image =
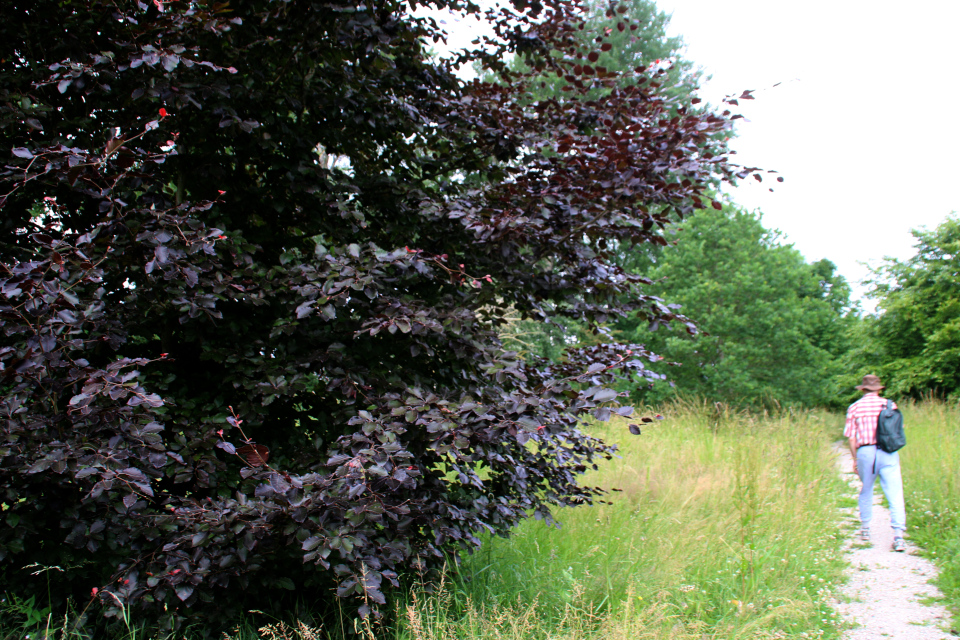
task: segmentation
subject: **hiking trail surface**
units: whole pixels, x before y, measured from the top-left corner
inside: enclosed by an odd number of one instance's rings
[[[870,544],[860,541],[859,513],[856,506],[844,510],[852,520],[851,536],[847,544],[848,574],[849,580],[840,590],[841,600],[835,606],[845,622],[856,625],[842,633],[841,640],[876,640],[884,638],[895,640],[955,640],[957,636],[953,635],[950,615],[943,606],[932,601],[943,594],[930,582],[937,577],[937,568],[928,560],[917,555],[918,549],[907,540],[907,551],[903,553],[892,552],[893,539],[889,510],[880,504],[882,493],[877,481],[874,491],[874,501]],[[850,484],[855,496],[859,494],[861,482],[853,472],[853,461],[845,442],[837,445],[840,471]],[[904,478],[905,486],[909,484],[909,478]]]

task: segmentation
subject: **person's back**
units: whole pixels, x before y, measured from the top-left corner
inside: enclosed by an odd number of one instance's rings
[[[877,426],[878,416],[888,402],[878,394],[884,387],[876,375],[866,375],[856,388],[864,392],[863,397],[848,407],[844,434],[849,440],[850,449],[854,460],[854,472],[858,474],[863,484],[859,499],[862,538],[868,542],[870,538],[870,524],[872,517],[873,489],[876,478],[880,478],[881,486],[890,506],[895,551],[905,551],[907,547],[902,537],[906,527],[901,471],[898,452],[889,453],[877,447]]]

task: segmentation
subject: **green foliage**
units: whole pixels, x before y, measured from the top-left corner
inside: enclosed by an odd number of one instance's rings
[[[612,71],[619,74],[628,74],[636,68],[645,68],[664,94],[677,102],[677,106],[690,106],[692,101],[698,102],[696,95],[703,72],[682,56],[683,40],[678,36],[668,37],[666,32],[670,17],[651,0],[623,0],[613,3],[600,0],[592,0],[584,4],[583,11],[572,35],[583,44],[583,52],[575,54],[578,63],[569,77],[546,73],[539,78],[543,84],[534,86],[531,94],[535,99],[555,98],[562,99],[566,92],[564,88],[581,78]],[[528,69],[532,66],[525,57],[520,56],[511,62],[515,70]],[[598,34],[606,35],[601,43],[597,38]]]
[[[947,604],[954,615],[960,617],[960,475],[956,472],[960,465],[960,433],[956,427],[960,422],[960,405],[956,401],[948,402],[926,400],[918,403],[910,402],[902,403],[908,445],[900,450],[906,494],[907,519],[911,540],[922,548],[940,569],[937,584],[947,600]]]
[[[575,57],[572,74],[558,76],[554,73],[538,73],[536,65],[521,55],[511,60],[510,67],[516,71],[536,72],[536,82],[531,84],[530,97],[537,100],[566,100],[574,86],[597,74],[615,73],[628,82],[636,67],[645,67],[652,83],[656,83],[659,93],[667,98],[669,112],[688,111],[700,101],[696,96],[702,76],[701,70],[682,56],[683,42],[681,37],[666,35],[670,17],[651,0],[623,0],[615,3],[593,0],[583,4],[579,20],[571,28],[571,35],[583,46],[580,53],[565,52]],[[536,356],[559,361],[565,348],[574,345],[588,345],[603,342],[605,338],[593,332],[582,322],[559,318],[549,324],[527,321],[510,322],[501,328],[501,336],[508,345],[525,357]],[[643,273],[634,268],[635,258],[654,248],[648,244],[622,246],[612,243],[607,248],[612,250],[612,258],[618,267],[634,273]],[[595,114],[574,124],[588,132],[597,120]],[[667,220],[670,215],[654,206],[650,209]],[[733,133],[731,129],[715,137],[725,140]],[[603,89],[593,88],[587,92],[591,96],[602,93]],[[598,41],[598,34],[606,34],[602,43]]]
[[[647,345],[652,351],[682,365],[665,371],[675,387],[659,381],[650,390],[640,389],[641,398],[656,402],[677,392],[736,403],[822,406],[834,403],[833,377],[839,372],[837,359],[847,348],[846,327],[853,321],[849,314],[849,287],[827,259],[808,265],[796,248],[781,244],[780,234],[763,228],[760,215],[727,206],[722,214],[700,213],[684,221],[676,245],[647,255],[645,262],[634,255],[632,266],[657,282],[654,291],[664,299],[679,303],[684,314],[695,319],[702,333],[692,338],[645,320],[620,321],[617,326],[618,335]]]
[[[372,615],[401,581],[442,565],[448,554],[480,545],[480,533],[506,534],[529,515],[550,520],[552,507],[590,503],[601,491],[581,484],[578,476],[613,450],[580,430],[581,419],[630,413],[611,386],[625,369],[642,374],[651,355],[638,345],[603,342],[568,350],[560,361],[520,360],[497,336],[510,313],[533,322],[574,321],[590,331],[635,311],[665,323],[677,316],[645,291],[646,279],[617,266],[614,246],[663,244],[667,221],[703,205],[711,180],[734,173],[717,139],[732,127],[727,116],[704,113],[669,119],[676,106],[645,71],[584,75],[576,70],[575,5],[514,2],[516,11],[487,15],[473,3],[424,2],[486,17],[501,37],[465,57],[499,75],[496,82],[462,82],[424,47],[444,34],[411,3],[344,4],[310,0],[253,0],[243,3],[18,0],[6,4],[0,28],[0,126],[5,164],[0,172],[0,508],[0,583],[58,613],[73,600],[123,622],[153,621],[170,631],[188,624],[230,625],[245,608],[309,593],[323,609],[338,595],[362,616]],[[539,73],[509,72],[501,60],[518,53],[555,76],[578,75],[563,100],[528,100]],[[62,567],[64,574],[50,586],[21,568],[28,563]]]
[[[589,476],[590,481],[618,490],[609,504],[596,504],[567,515],[561,530],[528,521],[508,540],[495,540],[467,559],[440,596],[425,596],[410,602],[401,620],[405,638],[480,640],[498,638],[628,639],[639,638],[836,637],[840,623],[831,607],[831,586],[843,579],[842,534],[838,503],[849,490],[838,477],[829,444],[836,433],[836,416],[817,411],[764,417],[707,404],[679,403],[660,407],[667,419],[644,429],[643,438],[625,438],[615,424],[593,426],[590,431],[621,444],[621,457]]]
[[[609,50],[597,52],[597,60],[590,62],[601,67],[623,72],[637,66],[662,69],[666,72],[656,80],[662,84],[667,95],[679,99],[684,106],[696,99],[696,93],[699,89],[703,72],[690,61],[682,57],[683,39],[679,36],[667,36],[670,16],[658,8],[653,0],[623,0],[613,3],[601,0],[591,0],[587,5],[584,33],[608,32]],[[623,21],[623,16],[629,16],[630,22]]]
[[[37,628],[42,628],[48,620],[51,611],[49,606],[38,609],[35,602],[37,596],[31,596],[25,600],[13,593],[4,593],[0,605],[0,610],[3,614],[4,621],[3,626],[9,628],[18,626],[21,633],[28,632]]]
[[[859,348],[848,357],[852,373],[847,382],[865,373],[878,374],[886,385],[888,394],[918,398],[925,394],[955,396],[960,393],[960,218],[952,214],[933,231],[915,230],[917,254],[906,261],[891,260],[875,272],[871,296],[878,300],[879,317],[867,319],[856,338]]]

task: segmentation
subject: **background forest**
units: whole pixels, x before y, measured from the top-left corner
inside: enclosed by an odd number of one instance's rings
[[[26,630],[84,638],[112,633],[217,636],[240,629],[249,613],[280,619],[294,611],[343,635],[387,630],[425,639],[430,616],[446,607],[468,622],[474,605],[522,616],[499,592],[537,609],[519,567],[540,566],[537,532],[568,510],[582,533],[618,521],[636,536],[672,540],[684,528],[724,541],[702,553],[732,552],[710,572],[725,575],[693,605],[670,584],[705,581],[691,557],[653,576],[658,560],[630,541],[605,564],[576,564],[597,550],[566,547],[570,575],[542,572],[538,580],[561,585],[544,616],[582,638],[646,597],[643,623],[670,629],[681,614],[688,631],[752,628],[748,597],[770,608],[797,604],[767,621],[792,632],[828,619],[821,591],[797,578],[814,566],[785,559],[816,546],[810,561],[836,576],[835,482],[790,483],[811,514],[792,548],[781,540],[798,516],[786,505],[764,517],[782,473],[829,473],[830,413],[849,402],[863,373],[879,374],[896,399],[956,399],[960,391],[960,220],[951,215],[937,229],[916,231],[917,256],[888,262],[874,273],[875,314],[863,314],[829,259],[812,262],[724,193],[740,180],[776,181],[776,172],[735,163],[736,108],[749,91],[712,106],[696,96],[703,74],[665,31],[667,17],[650,2],[513,2],[496,13],[467,1],[348,3],[260,0],[241,3],[42,0],[7,4],[0,23],[0,128],[6,163],[0,171],[0,512],[0,582],[13,636]],[[486,21],[494,34],[478,36],[479,48],[438,56],[445,28],[425,11],[442,7]],[[502,563],[488,573],[475,562],[496,540],[519,533],[513,586]],[[465,557],[461,603],[444,600],[442,585]],[[684,492],[698,495],[680,529],[657,528],[661,515],[687,509]],[[780,456],[761,461],[731,450],[761,438]],[[612,460],[622,452],[649,460],[646,475]],[[784,558],[774,570],[759,553],[766,543]],[[806,449],[801,469],[784,463],[797,447]],[[629,491],[617,505],[608,499],[624,477]],[[712,531],[707,515],[715,508],[729,515]],[[672,424],[673,435],[647,433],[657,424]],[[699,460],[689,476],[680,450]],[[630,582],[635,569],[651,580]]]
[[[810,264],[775,231],[764,228],[761,214],[726,205],[722,212],[700,212],[678,224],[676,245],[643,254],[623,253],[624,265],[653,279],[655,295],[679,304],[683,313],[695,319],[701,332],[695,336],[625,318],[608,327],[615,337],[644,344],[664,358],[658,369],[667,379],[625,387],[638,402],[655,404],[680,395],[699,396],[743,407],[824,407],[841,410],[859,395],[853,388],[867,372],[880,375],[892,397],[919,399],[923,397],[956,398],[960,390],[960,346],[958,298],[960,279],[958,216],[950,215],[936,230],[915,230],[917,256],[905,262],[890,260],[875,272],[869,296],[876,303],[876,313],[863,314],[858,303],[850,299],[850,287],[827,258]],[[589,343],[596,338],[572,323],[542,329],[531,323],[518,323],[514,340],[518,347],[550,357],[560,357],[564,345]]]
[[[960,392],[960,333],[960,262],[956,213],[949,214],[937,229],[915,229],[916,257],[904,262],[891,259],[874,271],[867,294],[872,312],[864,313],[860,304],[851,298],[851,288],[828,257],[811,263],[774,229],[765,228],[761,211],[748,211],[730,201],[720,212],[704,210],[669,227],[672,245],[617,248],[618,265],[656,281],[651,291],[695,320],[701,332],[697,335],[627,317],[606,327],[617,339],[644,344],[665,359],[657,369],[668,379],[622,386],[635,401],[654,404],[681,395],[705,397],[740,406],[769,407],[794,406],[844,408],[858,395],[853,388],[866,372],[880,375],[894,396],[918,399],[925,396],[956,397]],[[668,17],[649,0],[632,0],[629,13],[642,25],[641,31],[615,34],[617,46],[599,61],[621,71],[639,62],[661,64],[668,70],[663,86],[690,108],[695,108],[702,71],[683,55],[683,40],[666,36]],[[584,330],[582,325],[562,321],[552,325],[518,322],[504,335],[519,350],[557,359],[569,345],[602,342],[607,338]],[[607,3],[590,3],[590,21],[598,29],[615,30],[616,20],[605,15]],[[559,87],[553,83],[534,92],[538,96],[554,95]]]

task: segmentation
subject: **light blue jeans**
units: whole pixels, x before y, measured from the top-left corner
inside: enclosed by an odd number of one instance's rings
[[[873,445],[865,445],[857,448],[857,461],[859,476],[863,484],[859,497],[859,508],[862,527],[868,530],[872,517],[873,491],[876,479],[879,475],[881,487],[890,506],[891,524],[895,536],[901,536],[906,527],[905,522],[905,512],[900,462],[898,452],[888,453]]]

